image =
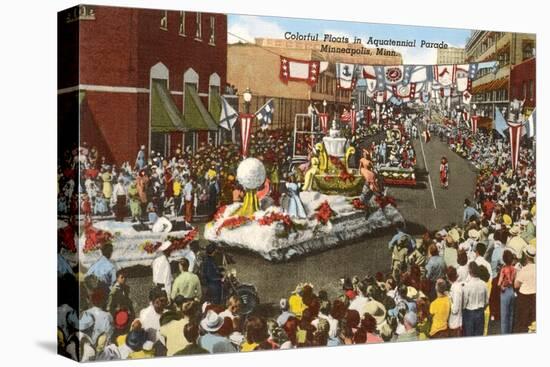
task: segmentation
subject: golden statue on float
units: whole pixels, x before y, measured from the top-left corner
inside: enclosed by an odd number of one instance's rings
[[[349,140],[341,136],[340,130],[336,128],[336,122],[333,121],[332,127],[329,131],[329,135],[322,138],[322,141],[315,145],[315,154],[310,161],[310,168],[305,172],[304,180],[303,191],[318,191],[325,194],[352,196],[358,195],[361,193],[366,177],[356,169],[350,168],[350,159],[354,156],[356,152],[354,147],[349,146]]]

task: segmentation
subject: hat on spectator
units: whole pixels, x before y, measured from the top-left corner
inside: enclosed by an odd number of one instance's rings
[[[124,329],[128,324],[129,320],[129,314],[127,310],[120,310],[115,313],[114,318],[114,323],[115,329],[120,330]]]
[[[502,218],[505,225],[507,226],[511,226],[513,222],[512,219],[508,214],[504,214]]]
[[[480,236],[480,232],[474,229],[472,229],[468,231],[468,237],[475,240],[479,240]]]
[[[139,351],[143,349],[143,346],[147,339],[147,336],[145,330],[141,329],[136,329],[138,330],[133,330],[129,332],[126,338],[126,345],[131,349],[134,351]]]
[[[211,310],[209,311],[208,311],[204,319],[200,321],[200,325],[202,329],[208,332],[215,332],[219,330],[223,325],[224,321],[224,318],[219,315],[215,312]]]
[[[510,230],[510,232],[509,230],[510,235],[515,236],[519,235],[520,231],[520,227],[516,225],[514,225]]]
[[[362,310],[363,314],[368,313],[375,318],[377,324],[381,324],[385,320],[386,316],[386,310],[383,304],[373,299],[373,300],[368,301],[364,306]]]
[[[523,251],[525,255],[531,258],[534,258],[536,255],[536,247],[532,246],[533,245],[529,245],[525,247]]]

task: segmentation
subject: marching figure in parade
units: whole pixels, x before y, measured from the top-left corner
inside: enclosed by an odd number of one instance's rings
[[[441,159],[440,168],[440,183],[442,188],[447,189],[448,187],[449,174],[449,170],[448,161],[446,157],[442,157]]]

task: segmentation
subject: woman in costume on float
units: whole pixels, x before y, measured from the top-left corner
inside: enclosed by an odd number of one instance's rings
[[[364,149],[363,151],[363,155],[359,162],[359,170],[361,174],[365,180],[365,182],[369,187],[372,192],[378,192],[379,190],[378,184],[376,179],[376,175],[373,169],[373,165],[372,160],[368,151]]]
[[[294,217],[304,219],[308,217],[306,213],[305,208],[300,198],[299,194],[300,188],[299,183],[296,183],[294,178],[291,174],[287,179],[286,186],[289,198],[288,209],[288,213],[290,217]]]

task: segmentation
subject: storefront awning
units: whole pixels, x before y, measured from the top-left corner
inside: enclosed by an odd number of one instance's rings
[[[219,122],[222,108],[221,101],[219,93],[217,89],[213,88],[210,92],[209,110],[210,114],[215,122],[216,122],[216,125],[219,125]]]
[[[508,78],[501,78],[473,87],[472,92],[472,94],[478,94],[501,89],[507,86],[508,82]]]
[[[186,130],[195,131],[218,131],[218,126],[202,102],[195,88],[187,85],[185,87],[185,101],[184,118]]]
[[[182,131],[186,130],[182,116],[170,95],[167,88],[162,80],[153,80],[151,94],[151,132],[164,133]]]

